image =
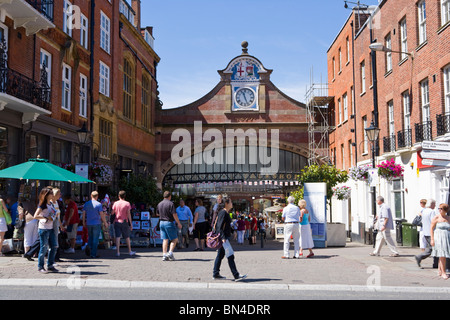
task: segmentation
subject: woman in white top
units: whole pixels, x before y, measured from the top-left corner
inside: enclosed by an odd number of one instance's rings
[[[57,249],[57,244],[53,224],[53,220],[57,217],[57,212],[52,204],[53,196],[53,188],[45,188],[41,190],[39,197],[39,205],[34,217],[39,220],[38,230],[39,228],[40,249],[38,259],[38,271],[42,273],[46,273],[49,271],[54,272],[58,272],[53,265]],[[49,254],[48,252],[47,270],[44,269],[45,254],[50,246]]]

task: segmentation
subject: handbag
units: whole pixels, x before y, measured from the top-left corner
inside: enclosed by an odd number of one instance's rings
[[[215,250],[220,249],[223,245],[223,244],[220,233],[215,233],[215,228],[217,223],[218,217],[217,215],[213,230],[207,234],[206,241],[206,245],[208,248],[215,249]]]
[[[412,223],[412,225],[422,227],[422,217],[421,215],[417,215],[414,219]]]
[[[4,209],[2,206],[1,209],[3,211],[3,215],[5,219],[7,225],[11,225],[12,221],[12,220],[11,216],[7,210],[4,210]]]

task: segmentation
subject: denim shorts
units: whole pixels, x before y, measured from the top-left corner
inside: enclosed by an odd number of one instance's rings
[[[172,241],[178,238],[178,231],[174,223],[173,222],[165,221],[160,221],[160,225],[161,239],[165,240],[166,239]]]

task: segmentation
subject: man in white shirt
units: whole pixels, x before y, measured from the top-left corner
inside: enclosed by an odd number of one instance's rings
[[[431,222],[436,213],[435,209],[436,205],[436,201],[433,199],[429,199],[427,202],[427,207],[421,212],[422,218],[422,234],[425,239],[426,246],[425,251],[415,256],[416,262],[421,269],[421,261],[429,257],[432,251],[432,247],[430,243],[431,235]]]
[[[299,258],[300,242],[300,229],[299,225],[300,217],[300,209],[293,204],[296,199],[292,195],[288,199],[288,204],[283,210],[282,219],[285,223],[284,232],[284,254],[281,259],[289,259],[289,255],[290,239],[292,234],[294,245],[294,258]]]
[[[393,238],[392,240],[391,231],[394,227],[392,213],[390,207],[385,204],[383,197],[379,196],[377,199],[377,203],[379,206],[379,212],[376,218],[377,219],[378,227],[379,233],[378,231],[375,249],[370,255],[373,256],[378,256],[385,241],[392,252],[391,257],[398,257],[399,255],[395,244]]]

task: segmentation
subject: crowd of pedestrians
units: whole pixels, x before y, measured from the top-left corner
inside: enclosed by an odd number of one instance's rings
[[[62,195],[58,188],[46,187],[40,191],[37,204],[26,199],[0,198],[0,254],[5,239],[19,239],[23,241],[23,257],[33,262],[36,257],[38,270],[40,273],[57,272],[57,264],[60,260],[61,253],[74,254],[81,225],[83,248],[87,256],[98,259],[99,238],[102,232],[115,240],[116,257],[120,256],[121,238],[126,244],[129,256],[133,256],[137,253],[132,251],[130,238],[133,228],[131,211],[133,206],[126,200],[126,191],[120,191],[117,200],[111,206],[109,199],[99,200],[99,194],[96,190],[91,193],[91,200],[87,201],[79,212],[78,206],[70,195]],[[263,235],[262,242],[265,238],[267,223],[263,216],[256,213],[243,214],[233,210],[231,199],[219,195],[209,211],[201,199],[195,199],[195,208],[190,208],[183,199],[179,199],[179,205],[175,206],[170,192],[165,192],[163,201],[158,204],[155,214],[159,219],[159,228],[162,240],[162,251],[163,261],[175,261],[174,251],[186,248],[190,245],[190,238],[194,238],[195,246],[194,251],[205,251],[207,232],[219,230],[223,244],[219,250],[213,268],[213,279],[223,278],[220,274],[221,261],[226,257],[233,276],[237,279],[241,278],[237,270],[231,240],[242,246],[247,240],[249,244],[256,244],[259,235]],[[444,279],[448,279],[450,264],[450,227],[449,206],[445,204],[437,205],[434,199],[421,199],[417,217],[413,223],[419,225],[419,240],[421,252],[414,257],[419,267],[424,259],[433,256],[433,267],[438,269],[438,274]],[[311,217],[305,200],[300,200],[298,205],[293,204],[295,200],[292,196],[287,199],[288,205],[283,209],[282,218],[284,229],[283,259],[290,259],[291,239],[294,246],[293,259],[303,258],[303,250],[309,250],[307,258],[314,258],[314,244],[311,227]],[[391,209],[384,201],[383,197],[377,197],[378,210],[374,226],[378,231],[374,251],[369,254],[378,257],[385,243],[390,250],[392,258],[400,255],[390,232],[395,228]]]

